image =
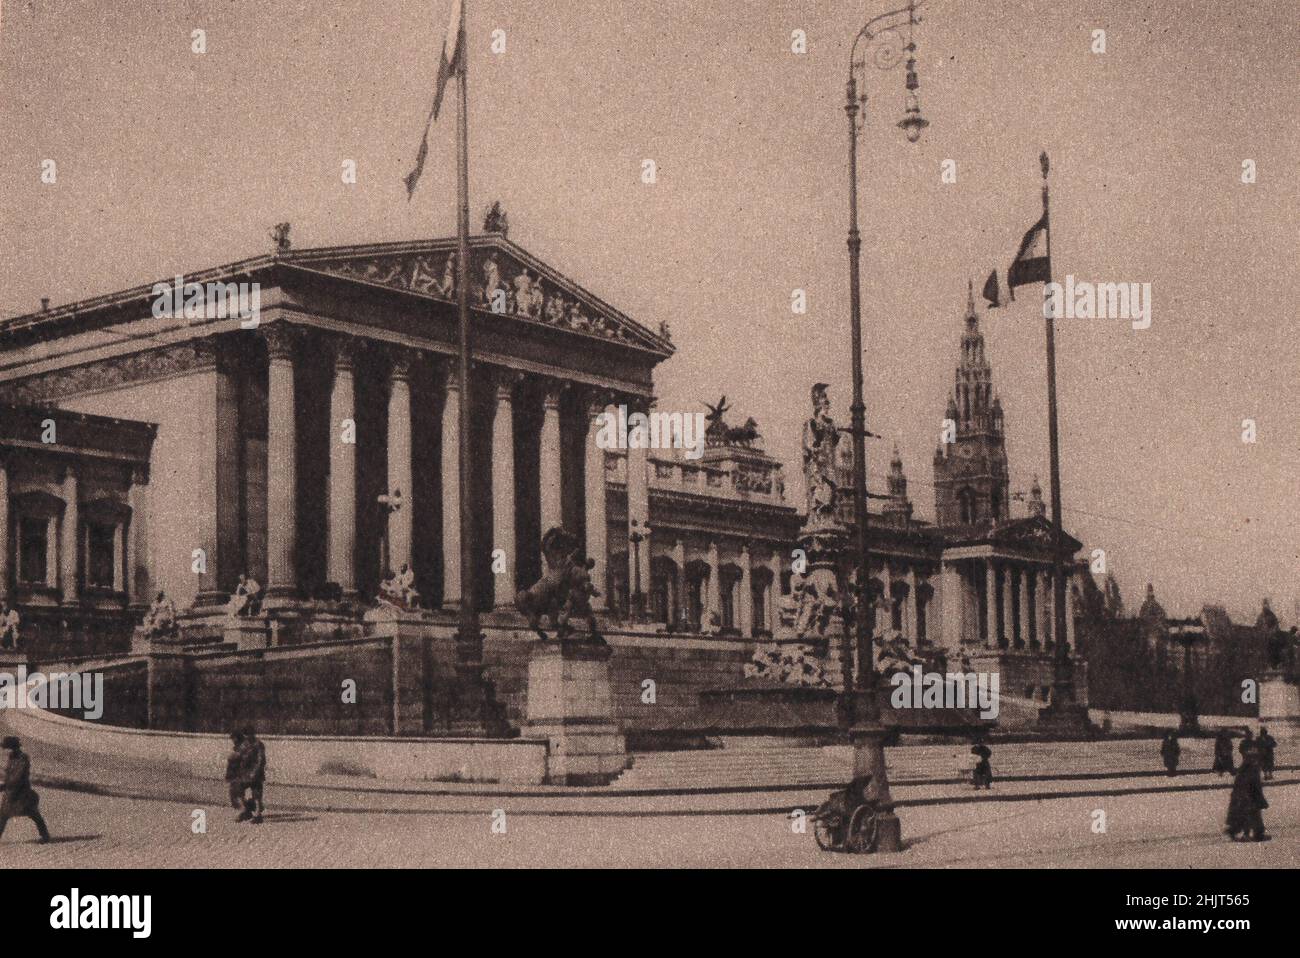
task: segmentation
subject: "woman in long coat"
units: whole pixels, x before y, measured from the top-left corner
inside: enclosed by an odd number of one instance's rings
[[[1176,774],[1181,754],[1181,747],[1175,733],[1171,732],[1166,734],[1161,747],[1161,755],[1168,774],[1172,776]]]
[[[4,777],[3,790],[0,794],[0,835],[2,835],[9,819],[13,817],[28,817],[35,823],[42,843],[50,841],[49,831],[39,811],[39,798],[30,781],[30,759],[21,749],[19,739],[9,736],[0,741],[0,747],[8,751]]]
[[[1269,806],[1263,792],[1257,749],[1252,748],[1245,753],[1244,761],[1234,780],[1225,825],[1225,833],[1235,842],[1239,833],[1255,841],[1267,840],[1261,811]]]

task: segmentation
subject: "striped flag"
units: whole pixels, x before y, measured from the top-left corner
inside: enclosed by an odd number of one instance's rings
[[[1050,283],[1051,274],[1050,261],[1047,251],[1048,223],[1047,212],[1039,220],[1025,235],[1014,261],[1007,271],[1007,282],[1011,297],[1014,301],[1014,287],[1039,282]]]
[[[409,202],[421,176],[428,151],[428,136],[432,123],[438,118],[448,82],[454,76],[458,75],[464,64],[464,21],[462,0],[453,0],[451,16],[445,37],[437,80],[434,100],[426,124],[414,168],[405,178]]]

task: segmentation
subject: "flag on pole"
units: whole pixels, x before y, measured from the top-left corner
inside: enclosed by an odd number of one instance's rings
[[[995,309],[1001,306],[1000,300],[999,287],[996,268],[989,275],[984,285],[982,294],[989,304],[989,309]]]
[[[1015,259],[1007,272],[1007,280],[1010,297],[1014,301],[1014,287],[1039,282],[1050,283],[1051,273],[1050,261],[1047,251],[1048,219],[1045,211],[1039,221],[1025,234]]]
[[[446,32],[436,85],[435,96],[426,124],[414,168],[405,178],[409,202],[421,176],[428,151],[428,135],[432,124],[438,117],[449,80],[463,68],[464,46],[462,0],[453,0],[451,18]]]

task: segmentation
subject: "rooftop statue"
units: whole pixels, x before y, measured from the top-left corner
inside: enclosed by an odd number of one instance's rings
[[[509,224],[507,215],[499,201],[494,201],[485,214],[483,228],[486,233],[498,233],[504,236],[508,236]]]

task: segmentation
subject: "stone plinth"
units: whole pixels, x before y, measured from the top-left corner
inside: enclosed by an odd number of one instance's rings
[[[393,735],[423,735],[431,725],[434,639],[427,615],[418,611],[400,610],[390,606],[381,606],[366,612],[364,619],[373,636],[390,639],[391,644],[392,694],[392,717],[391,730]]]
[[[224,622],[223,637],[224,643],[233,645],[240,651],[256,649],[265,649],[271,645],[271,631],[266,621],[255,617],[242,618],[233,617]]]
[[[583,785],[608,784],[628,766],[624,737],[615,718],[609,671],[612,649],[603,642],[583,639],[546,640],[537,644],[531,653],[528,672],[527,716],[523,731],[524,737],[548,739],[548,781],[554,784]]]
[[[1278,739],[1294,740],[1300,737],[1300,683],[1279,670],[1269,670],[1261,676],[1259,690],[1259,720],[1261,725],[1267,726],[1271,735]]]
[[[393,735],[421,735],[433,732],[454,736],[476,736],[504,734],[495,715],[496,706],[490,686],[483,678],[481,666],[461,660],[453,627],[424,610],[403,610],[391,605],[382,605],[365,613],[364,620],[368,634],[375,638],[387,638],[391,644],[393,706],[391,728]]]

